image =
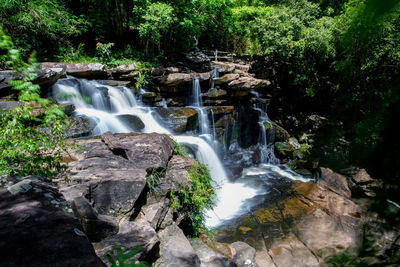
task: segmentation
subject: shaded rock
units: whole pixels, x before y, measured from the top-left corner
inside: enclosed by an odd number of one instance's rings
[[[191,246],[189,242],[181,230],[176,225],[172,225],[163,230],[159,232],[160,244],[160,258],[152,266],[159,267],[171,267],[175,266],[186,267],[193,267],[200,266],[201,263],[199,258]]]
[[[143,122],[138,116],[134,115],[126,114],[122,114],[124,115],[119,115],[116,117],[126,124],[134,131],[139,132],[145,128],[145,124]]]
[[[192,181],[188,176],[190,171],[196,164],[194,160],[190,158],[178,155],[174,155],[169,162],[168,165],[165,176],[161,181],[162,184],[168,184],[172,190],[178,190],[179,186],[186,187],[190,187]]]
[[[200,73],[196,74],[201,82],[210,80],[211,76],[210,72],[206,72],[204,73]]]
[[[271,85],[271,84],[272,83],[267,80],[263,80],[250,77],[240,77],[239,79],[231,81],[228,85],[230,89],[237,90],[248,90],[265,88]]]
[[[254,267],[258,267],[255,260],[256,254],[256,250],[247,244],[243,242],[235,242],[230,245],[232,253],[232,260],[239,266]]]
[[[57,82],[58,79],[65,76],[66,74],[65,70],[62,68],[56,67],[58,68],[51,68],[41,69],[39,68],[36,72],[38,75],[32,83],[37,84],[41,86],[46,87],[50,86]]]
[[[95,124],[91,119],[84,117],[70,117],[65,120],[71,124],[65,129],[64,136],[68,138],[74,138],[78,137],[87,136],[91,133],[95,126]]]
[[[321,177],[318,181],[318,185],[334,192],[344,197],[349,198],[351,197],[351,192],[348,186],[347,180],[344,176],[334,172],[331,170],[327,168],[321,168]]]
[[[39,70],[43,70],[57,68],[61,68],[65,71],[67,75],[71,75],[75,77],[82,78],[92,79],[96,78],[107,77],[107,73],[106,69],[104,65],[99,63],[72,63],[52,62],[44,62],[39,64]]]
[[[173,211],[171,207],[170,208],[171,202],[168,198],[162,198],[160,202],[152,203],[152,195],[146,200],[151,203],[149,203],[142,207],[138,219],[143,218],[149,222],[151,226],[158,231],[160,229],[164,229],[168,226],[172,225],[174,223],[173,218]]]
[[[114,250],[116,244],[120,245],[124,253],[125,254],[132,250],[133,248],[140,247],[144,249],[144,256],[141,252],[134,256],[136,259],[151,255],[156,253],[157,246],[159,242],[159,239],[155,230],[151,227],[147,221],[143,220],[136,220],[138,221],[121,222],[119,226],[119,232],[116,234],[108,237],[100,242],[93,244],[97,254],[103,261],[108,262],[106,256],[109,250]]]
[[[8,82],[12,80],[14,80],[18,78],[18,77],[13,70],[4,70],[0,71],[0,97],[8,97],[10,98],[17,95],[18,92],[14,90],[11,89],[12,87]]]
[[[160,121],[170,130],[177,134],[182,133],[196,129],[197,125],[198,117],[197,111],[195,109],[187,108],[180,108],[176,107],[176,108],[171,107],[167,109],[163,108],[157,108],[156,111],[160,116]]]
[[[21,102],[15,101],[0,101],[0,110],[3,110],[5,112],[10,110],[14,110],[14,109],[23,105]]]
[[[208,91],[205,95],[206,97],[211,98],[216,98],[223,97],[227,95],[227,92],[224,90],[216,88],[212,89],[208,90]]]
[[[178,73],[179,71],[179,69],[175,67],[165,67],[167,68],[160,66],[162,67],[153,67],[151,70],[151,75],[156,76],[160,76],[173,73]]]
[[[201,266],[208,267],[234,267],[238,266],[230,259],[226,257],[220,253],[211,248],[205,243],[200,239],[191,239],[190,243],[196,253],[199,257],[201,262]]]
[[[73,211],[77,218],[79,218],[84,231],[88,237],[91,242],[97,242],[101,240],[110,235],[118,233],[118,224],[111,219],[106,217],[107,216],[98,215],[96,211],[91,207],[89,203],[84,197],[78,197],[73,200],[72,205]]]
[[[68,116],[71,116],[75,110],[75,106],[72,104],[60,104],[58,105],[63,106],[65,114]]]
[[[23,186],[14,185],[13,194],[5,188],[0,188],[0,232],[0,248],[2,252],[2,257],[0,257],[0,265],[5,266],[105,266],[96,255],[92,246],[85,235],[81,232],[80,224],[71,214],[67,212],[68,208],[65,200],[58,190],[39,177],[28,177],[21,182]]]
[[[374,179],[367,173],[365,169],[355,168],[357,167],[354,167],[339,171],[344,174],[347,178],[348,184],[353,196],[358,197],[375,197],[376,195],[375,191],[382,187],[383,182],[380,180]]]

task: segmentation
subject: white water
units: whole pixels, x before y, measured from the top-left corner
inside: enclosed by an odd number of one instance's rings
[[[95,121],[96,125],[93,131],[92,135],[99,135],[107,131],[115,133],[125,133],[134,131],[130,126],[120,119],[120,115],[131,115],[139,117],[145,125],[145,128],[140,132],[149,133],[153,132],[171,134],[168,130],[157,122],[152,115],[153,111],[149,107],[145,107],[135,96],[131,90],[125,87],[114,87],[101,84],[95,81],[80,80],[73,78],[67,78],[65,79],[60,79],[52,88],[54,98],[60,103],[67,104],[73,104],[75,107],[74,115],[81,116],[86,116]],[[212,178],[215,182],[214,184],[217,197],[216,204],[213,210],[205,210],[206,220],[207,227],[214,227],[226,220],[235,217],[240,211],[246,200],[260,194],[256,188],[247,187],[244,183],[230,183],[228,179],[222,164],[214,148],[213,136],[211,135],[210,124],[206,111],[201,104],[201,93],[200,84],[198,79],[194,79],[193,84],[193,104],[199,113],[200,121],[200,134],[198,137],[194,136],[175,136],[173,137],[178,143],[190,146],[195,152],[197,159],[208,166]],[[295,173],[270,164],[265,164],[258,167],[245,170],[245,174],[273,172],[290,179],[302,179]],[[213,134],[216,128],[213,125]]]

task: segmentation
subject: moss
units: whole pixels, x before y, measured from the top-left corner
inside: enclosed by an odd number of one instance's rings
[[[238,230],[239,229],[243,234],[245,234],[250,231],[252,230],[252,228],[245,226],[239,226]]]

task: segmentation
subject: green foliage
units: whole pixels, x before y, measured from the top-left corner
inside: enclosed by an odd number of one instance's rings
[[[142,247],[136,247],[132,249],[132,250],[125,254],[124,253],[122,249],[119,245],[116,245],[115,248],[116,253],[114,253],[114,250],[110,250],[107,254],[106,256],[112,267],[134,267],[132,266],[141,267],[148,267],[149,265],[148,263],[134,259],[135,255],[144,251]],[[113,259],[116,255],[117,260]],[[125,262],[130,261],[127,263]]]
[[[3,0],[0,12],[0,25],[14,40],[17,46],[25,55],[33,50],[38,50],[42,55],[47,51],[51,51],[55,52],[54,48],[69,45],[69,38],[76,36],[85,31],[88,24],[80,17],[72,15],[66,8],[62,1],[54,0]]]
[[[151,189],[149,190],[154,190],[155,186],[165,175],[165,171],[167,171],[163,168],[159,168],[161,169],[155,168],[157,169],[153,169],[151,173],[147,176],[147,186]]]
[[[207,228],[204,225],[204,210],[213,208],[215,193],[211,184],[212,180],[210,176],[208,168],[203,164],[202,164],[197,161],[188,172],[188,177],[191,179],[192,183],[191,187],[182,188],[176,193],[171,192],[170,196],[172,199],[172,206],[174,210],[182,210],[188,214],[188,218],[192,227],[194,237],[198,235]]]
[[[147,62],[143,62],[139,61],[138,63],[137,61],[137,70],[138,76],[134,79],[136,79],[136,83],[135,84],[136,88],[139,88],[144,87],[150,83],[151,79],[150,73],[151,69],[151,64]]]
[[[183,156],[187,157],[188,155],[186,151],[172,138],[171,138],[173,142],[177,155]]]
[[[98,57],[99,57],[101,62],[106,63],[106,64],[111,62],[112,59],[111,48],[116,44],[112,43],[102,43],[98,42],[96,45],[96,53]]]
[[[62,108],[53,103],[49,100],[41,98],[39,93],[40,87],[31,83],[35,76],[36,65],[34,61],[34,57],[31,58],[30,65],[23,63],[18,56],[18,52],[11,52],[6,62],[15,67],[21,78],[10,82],[13,88],[19,91],[18,98],[22,106],[7,112],[0,112],[0,173],[18,175],[24,176],[30,174],[37,174],[51,177],[64,168],[61,165],[61,154],[67,147],[63,134],[65,125],[62,121],[66,116]],[[0,43],[0,50],[13,50],[13,43],[0,31],[0,40],[7,40]]]

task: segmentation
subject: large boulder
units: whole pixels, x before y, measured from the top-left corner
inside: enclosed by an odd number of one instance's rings
[[[172,267],[176,266],[183,267],[199,267],[201,263],[199,258],[193,249],[188,240],[185,236],[182,231],[179,227],[175,225],[171,225],[164,230],[160,231],[158,235],[161,241],[160,246],[160,258],[152,265],[155,267]]]
[[[232,81],[228,83],[228,87],[231,89],[236,90],[246,90],[246,91],[250,90],[254,90],[266,88],[271,85],[271,82],[267,80],[264,80],[251,77],[239,77],[241,78]]]
[[[0,72],[0,97],[11,97],[17,94],[17,91],[11,90],[12,86],[8,83],[9,81],[17,79],[18,77],[13,70],[3,70],[1,71]]]
[[[54,68],[38,69],[36,72],[38,76],[37,76],[33,82],[35,84],[37,84],[43,87],[48,87],[56,83],[58,79],[64,77],[66,73],[64,69],[59,67]]]
[[[138,76],[138,71],[139,69],[136,63],[131,63],[129,64],[123,64],[113,68],[108,69],[108,73],[115,79],[121,79],[123,80],[129,78]]]
[[[129,114],[121,114],[123,115],[119,115],[116,117],[130,127],[133,131],[137,132],[141,132],[145,127],[145,125],[141,119],[138,116]]]
[[[64,198],[55,187],[52,186],[47,179],[35,176],[31,176],[19,181],[9,177],[8,185],[15,183],[7,188],[0,188],[0,247],[2,254],[0,261],[0,266],[105,266],[102,262],[96,255],[92,246],[83,232],[78,220],[69,211],[68,206]]]
[[[179,134],[196,129],[197,125],[198,117],[197,110],[189,108],[169,107],[171,108],[157,108],[156,111],[159,116],[161,121],[165,124],[167,128],[176,134]]]
[[[110,250],[114,250],[116,245],[119,245],[124,253],[125,254],[129,252],[133,249],[139,247],[143,248],[144,253],[138,253],[134,258],[138,259],[138,258],[152,255],[156,254],[158,246],[159,239],[155,231],[146,220],[141,219],[134,221],[122,221],[119,226],[119,231],[116,235],[111,235],[108,237],[97,243],[94,243],[94,247],[98,256],[104,261],[108,260],[106,256]]]
[[[57,68],[61,68],[67,74],[79,78],[93,79],[98,78],[103,78],[107,77],[107,73],[106,69],[104,65],[99,63],[73,63],[51,62],[44,62],[39,64],[39,70],[43,70]]]

